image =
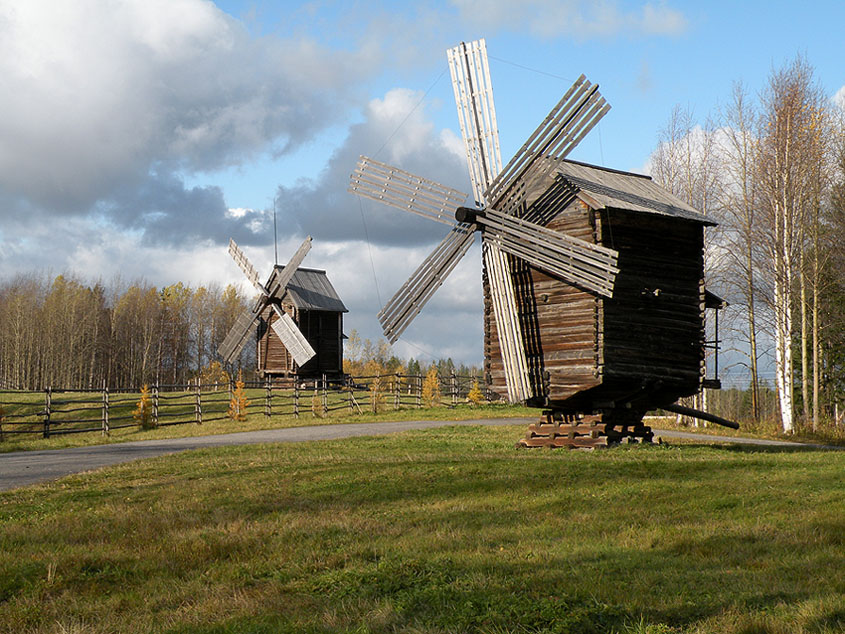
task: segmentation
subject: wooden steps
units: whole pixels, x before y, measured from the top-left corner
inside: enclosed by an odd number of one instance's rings
[[[517,447],[534,448],[538,447],[559,448],[563,447],[591,449],[619,444],[638,443],[653,443],[653,434],[651,428],[642,424],[641,418],[625,413],[621,416],[616,411],[597,415],[585,415],[578,413],[566,413],[555,411],[545,411],[538,422],[530,424],[525,437],[517,443]]]

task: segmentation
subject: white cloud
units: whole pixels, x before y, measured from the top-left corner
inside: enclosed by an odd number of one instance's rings
[[[0,119],[0,193],[28,200],[48,211],[85,214],[98,202],[124,196],[131,190],[151,186],[150,172],[198,171],[236,165],[269,148],[282,152],[307,140],[346,111],[357,83],[372,65],[362,53],[330,50],[308,39],[252,38],[241,24],[203,0],[146,0],[142,2],[103,3],[92,0],[58,3],[34,0],[0,5],[0,73],[3,97],[3,115]]]
[[[673,36],[681,34],[686,30],[688,23],[683,13],[670,7],[665,3],[643,3],[635,10],[625,10],[612,0],[524,0],[518,3],[507,0],[452,0],[466,22],[485,29],[506,29],[514,31],[527,30],[537,36],[548,38],[563,38],[579,40],[622,35],[644,35]]]
[[[447,227],[368,200],[362,200],[347,192],[349,178],[361,153],[465,192],[470,190],[462,143],[451,133],[437,131],[420,102],[421,93],[398,88],[387,92],[383,99],[371,99],[364,113],[364,121],[351,127],[347,138],[335,152],[318,178],[303,180],[292,187],[279,186],[277,199],[281,226],[293,231],[318,235],[328,240],[367,240],[376,245],[409,245],[430,244],[446,235]]]

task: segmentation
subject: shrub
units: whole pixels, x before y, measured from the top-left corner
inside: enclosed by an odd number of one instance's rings
[[[242,371],[239,370],[238,376],[235,384],[235,388],[232,394],[230,401],[228,413],[229,418],[236,421],[245,421],[247,417],[247,410],[249,402],[246,396],[244,383],[242,377]]]
[[[145,384],[141,387],[140,398],[133,413],[133,417],[141,429],[146,430],[152,429],[156,427],[156,421],[153,420],[152,413],[152,403],[149,386]]]
[[[467,395],[467,399],[472,406],[476,406],[481,404],[484,400],[484,396],[481,390],[477,379],[475,379],[472,386]]]
[[[373,413],[378,413],[385,408],[386,401],[384,393],[384,387],[381,376],[377,375],[372,381],[370,385],[371,407]]]
[[[439,378],[437,372],[437,368],[433,365],[427,373],[422,388],[422,397],[427,407],[433,407],[440,404],[441,395]]]

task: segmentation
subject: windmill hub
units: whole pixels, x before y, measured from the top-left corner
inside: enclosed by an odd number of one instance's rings
[[[460,206],[455,210],[455,219],[460,223],[475,224],[479,218],[484,218],[484,212],[478,209]]]

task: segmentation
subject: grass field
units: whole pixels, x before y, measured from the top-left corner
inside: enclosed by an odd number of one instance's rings
[[[194,633],[253,632],[723,632],[732,633],[845,632],[845,453],[695,446],[632,447],[593,452],[512,449],[523,427],[499,428],[450,428],[332,442],[242,447],[195,452],[120,466],[0,495],[0,628],[5,632],[155,632]]]

